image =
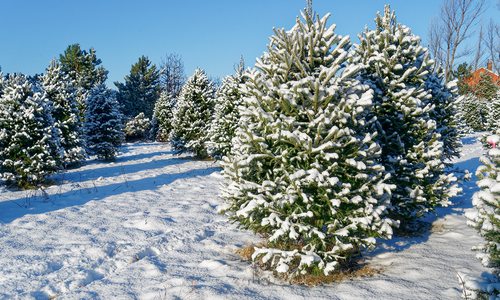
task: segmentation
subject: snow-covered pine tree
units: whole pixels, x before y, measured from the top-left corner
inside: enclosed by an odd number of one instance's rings
[[[235,74],[224,78],[221,86],[217,91],[215,99],[215,107],[214,116],[209,134],[210,138],[210,142],[208,144],[208,149],[211,156],[217,159],[219,159],[226,155],[230,152],[232,139],[235,135],[236,130],[240,118],[239,111],[239,107],[242,101],[242,95],[240,87],[245,81],[244,72],[244,64],[240,62]]]
[[[487,129],[488,121],[488,111],[487,102],[483,99],[479,99],[474,93],[469,93],[463,97],[461,105],[463,120],[469,128],[470,128],[474,131],[483,131]]]
[[[391,177],[388,182],[396,186],[392,199],[391,213],[394,218],[401,221],[404,229],[409,229],[415,219],[439,205],[447,206],[450,198],[460,191],[454,183],[456,179],[451,173],[446,176],[444,158],[455,155],[453,143],[448,143],[449,151],[446,153],[439,126],[449,126],[446,114],[448,113],[446,105],[452,102],[450,91],[443,85],[441,74],[434,74],[434,61],[429,58],[429,52],[421,45],[420,38],[414,35],[408,27],[397,23],[395,13],[386,5],[383,15],[377,14],[374,30],[366,29],[359,37],[360,43],[355,50],[355,61],[363,64],[364,68],[358,78],[374,90],[373,112],[370,117],[376,117],[378,132],[377,141],[382,147],[381,162]],[[442,110],[434,111],[434,106],[443,101]],[[431,98],[438,97],[437,101]],[[440,118],[435,121],[433,117]]]
[[[126,123],[124,128],[125,136],[128,141],[133,141],[142,140],[146,139],[150,128],[151,124],[150,120],[141,112],[135,117],[131,119]]]
[[[204,71],[200,69],[196,69],[193,75],[187,81],[181,90],[174,114],[174,118],[172,126],[171,141],[174,148],[181,152],[189,151],[194,153],[198,158],[204,158],[208,156],[206,143],[208,139],[208,133],[212,118],[214,107],[214,87]]]
[[[112,160],[117,156],[118,149],[124,138],[122,122],[122,115],[119,109],[119,105],[113,92],[106,87],[105,84],[101,84],[92,89],[87,100],[87,105],[85,117],[85,131],[87,148],[90,153],[97,155],[98,159]]]
[[[490,101],[488,111],[489,111],[488,118],[488,128],[493,131],[496,130],[500,128],[500,90],[499,90],[494,98]]]
[[[476,85],[472,88],[474,94],[480,99],[484,99],[487,101],[489,101],[494,98],[499,90],[500,90],[498,86],[493,80],[493,79],[490,75],[486,73],[481,73],[480,76],[479,80]]]
[[[484,266],[492,268],[492,272],[491,276],[485,276],[480,280],[465,280],[465,293],[469,299],[496,299],[500,297],[500,188],[500,128],[497,128],[496,134],[491,135],[487,139],[488,148],[486,155],[480,158],[482,165],[477,169],[476,174],[480,180],[476,182],[481,191],[475,193],[472,200],[475,210],[470,212],[466,213],[469,225],[477,229],[480,235],[485,238],[485,243],[475,248],[480,252],[476,256],[480,259]]]
[[[165,142],[169,140],[169,136],[172,130],[172,126],[176,101],[170,94],[166,92],[162,92],[158,100],[156,101],[153,116],[153,122],[152,135],[154,140],[162,142]]]
[[[446,83],[444,70],[436,65],[433,71],[429,70],[428,77],[425,77],[425,86],[430,92],[431,97],[423,103],[434,106],[430,113],[430,118],[436,122],[436,128],[441,137],[443,144],[443,151],[444,159],[451,164],[451,160],[460,156],[460,150],[461,146],[460,135],[461,130],[459,120],[457,117],[458,111],[458,102],[460,98],[458,91],[457,81],[453,81]]]
[[[76,165],[80,163],[86,156],[84,145],[82,125],[80,121],[80,114],[76,97],[76,87],[73,80],[66,74],[62,70],[60,64],[56,61],[52,61],[42,78],[42,87],[46,96],[51,102],[53,106],[52,115],[61,141],[61,145],[63,149],[63,162],[65,166]]]
[[[372,91],[355,79],[360,66],[348,64],[350,45],[349,38],[335,34],[335,25],[327,26],[329,16],[312,18],[306,12],[291,30],[277,29],[272,37],[268,50],[256,64],[256,69],[249,72],[242,92],[244,96],[240,111],[241,118],[231,150],[223,162],[226,185],[223,189],[223,197],[226,203],[225,212],[243,227],[265,235],[267,239],[267,247],[255,247],[253,259],[269,265],[278,272],[293,275],[305,272],[320,272],[327,274],[340,268],[362,249],[374,247],[376,237],[391,238],[393,221],[385,217],[386,209],[390,202],[391,185],[385,184],[384,168],[377,162],[381,147],[374,141],[375,133],[370,131],[365,117],[371,105]]]
[[[58,133],[54,125],[54,121],[51,115],[52,107],[50,101],[41,93],[33,93],[32,86],[24,75],[10,75],[5,82],[2,96],[0,98],[0,173],[2,178],[21,187],[30,187],[42,183],[48,175],[58,170],[62,155]]]

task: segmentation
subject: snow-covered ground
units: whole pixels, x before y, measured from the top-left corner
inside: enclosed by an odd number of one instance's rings
[[[162,143],[127,145],[116,162],[111,164],[92,161],[82,167],[54,177],[56,184],[45,191],[3,191],[0,195],[0,299],[198,299],[460,299],[460,288],[456,272],[479,276],[485,270],[469,249],[480,241],[475,231],[467,227],[464,212],[471,208],[471,196],[476,189],[474,179],[464,184],[465,195],[455,199],[453,207],[438,210],[437,214],[428,218],[433,223],[431,232],[420,237],[400,238],[384,243],[375,251],[367,255],[367,260],[374,266],[383,269],[379,275],[318,287],[293,286],[274,280],[267,274],[256,275],[249,263],[240,260],[234,250],[259,240],[252,234],[238,229],[223,216],[217,213],[220,170],[215,163],[176,156]],[[479,162],[481,146],[474,137],[464,139],[463,156],[455,163],[458,167],[474,172]]]

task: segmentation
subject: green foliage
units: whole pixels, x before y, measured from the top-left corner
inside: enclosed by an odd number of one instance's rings
[[[471,92],[472,91],[466,80],[467,78],[471,77],[472,67],[465,62],[461,64],[460,64],[454,72],[454,77],[459,81],[457,82],[458,88],[458,93],[461,95],[465,95]]]
[[[160,75],[154,64],[145,56],[141,56],[137,63],[133,64],[130,71],[130,74],[125,77],[125,83],[114,82],[119,91],[118,96],[118,101],[121,105],[122,111],[125,116],[132,117],[142,113],[148,118],[152,118],[155,103],[160,95],[160,88],[159,83]]]
[[[82,50],[79,44],[72,44],[67,47],[63,54],[60,55],[59,60],[63,71],[70,76],[70,78],[76,82],[77,90],[77,100],[79,104],[80,113],[82,120],[85,110],[85,101],[91,89],[105,82],[107,78],[108,71],[104,69],[104,67],[100,66],[101,60],[97,58],[95,49],[91,48],[88,50]]]

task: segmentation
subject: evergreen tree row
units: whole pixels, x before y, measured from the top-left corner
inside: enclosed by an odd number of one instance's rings
[[[98,66],[101,62],[96,57],[93,48],[88,52],[80,49],[79,44],[69,46],[59,60],[51,62],[43,76],[27,77],[21,74],[12,74],[5,77],[0,75],[0,175],[7,183],[23,187],[33,187],[44,183],[47,176],[63,168],[79,165],[89,154],[96,154],[99,158],[113,159],[122,137],[121,123],[122,119],[118,110],[118,105],[113,92],[105,87],[107,72],[104,68]],[[106,110],[109,103],[109,114]]]

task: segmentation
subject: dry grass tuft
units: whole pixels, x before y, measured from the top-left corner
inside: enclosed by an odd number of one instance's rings
[[[255,249],[256,245],[248,245],[240,249],[238,249],[234,252],[237,254],[245,261],[250,261],[252,260],[252,256],[255,251]]]
[[[371,277],[382,273],[383,269],[380,267],[374,267],[367,264],[361,264],[354,262],[339,271],[329,275],[319,274],[309,274],[294,276],[280,274],[273,272],[274,276],[282,280],[290,282],[292,284],[310,286],[315,286],[356,279],[357,278]],[[251,244],[235,251],[235,253],[239,255],[242,260],[251,262],[253,253],[255,252],[255,247],[265,247],[265,244],[256,244],[258,245]],[[255,265],[261,270],[266,270],[268,266],[264,264],[256,263]]]
[[[382,268],[376,268],[366,264],[362,265],[359,265],[350,269],[345,269],[328,275],[320,274],[312,274],[300,275],[289,279],[290,283],[300,285],[311,286],[315,286],[327,284],[360,278],[371,277],[382,273]]]

